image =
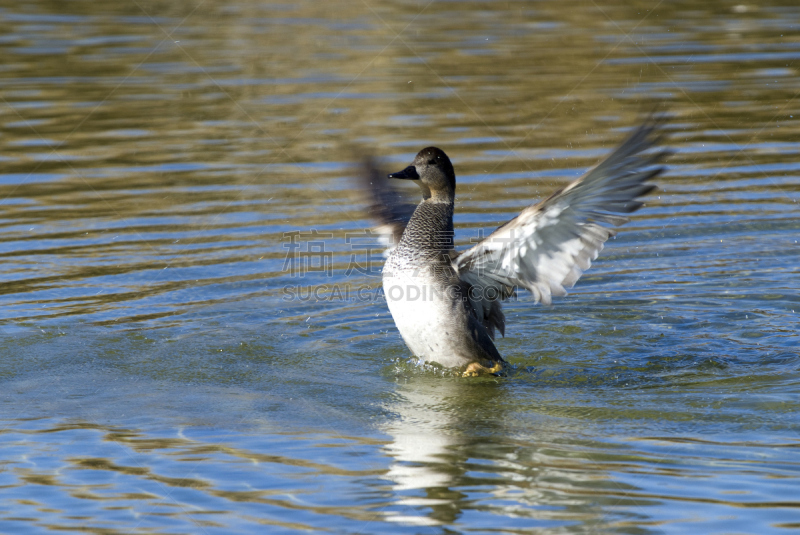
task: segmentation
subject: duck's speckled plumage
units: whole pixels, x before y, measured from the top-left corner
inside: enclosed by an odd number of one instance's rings
[[[396,264],[401,265],[407,263],[426,263],[438,257],[442,252],[446,253],[454,250],[454,232],[453,221],[454,207],[453,203],[423,201],[418,206],[407,224],[395,251],[390,257]]]

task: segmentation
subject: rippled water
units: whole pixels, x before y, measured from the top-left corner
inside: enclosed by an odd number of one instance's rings
[[[635,533],[785,533],[800,528],[800,363],[798,263],[800,176],[799,9],[794,2],[736,3],[629,2],[612,5],[554,2],[160,2],[42,2],[0,2],[0,274],[0,445],[0,533],[75,531],[98,533],[528,533],[532,531]],[[508,377],[469,380],[414,365],[378,292],[380,273],[357,238],[369,227],[350,163],[365,151],[381,155],[388,170],[400,170],[420,148],[434,143],[447,151],[458,170],[457,237],[462,246],[580,174],[610,150],[647,110],[669,109],[668,143],[676,152],[659,187],[570,294],[550,307],[534,306],[526,294],[507,304],[508,334],[497,346],[515,368]]]

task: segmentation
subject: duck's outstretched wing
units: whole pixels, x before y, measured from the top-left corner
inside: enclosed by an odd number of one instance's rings
[[[603,225],[620,226],[630,220],[620,214],[632,213],[643,205],[638,198],[652,191],[656,186],[645,183],[663,171],[659,163],[669,152],[665,150],[645,152],[660,141],[662,119],[651,117],[639,127],[607,158],[580,178],[542,202],[524,209],[518,216],[500,227],[486,238],[454,259],[453,264],[461,279],[471,286],[470,300],[477,313],[489,327],[497,327],[503,332],[498,300],[509,297],[516,287],[528,288],[536,301],[550,304],[552,295],[566,295],[566,288],[571,288],[603,248],[605,241],[617,232]]]
[[[414,204],[409,201],[408,197],[393,187],[385,172],[381,172],[373,157],[367,156],[362,159],[360,173],[361,189],[367,203],[369,215],[375,220],[378,226],[372,230],[380,236],[382,241],[390,251],[398,243],[415,208]]]

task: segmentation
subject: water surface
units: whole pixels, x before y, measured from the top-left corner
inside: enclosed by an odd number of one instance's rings
[[[186,2],[0,2],[0,379],[0,532],[183,533],[681,533],[788,533],[800,527],[800,424],[799,160],[798,27],[800,8],[788,1],[764,4],[631,2],[615,5],[551,2]],[[379,257],[357,244],[370,224],[355,185],[353,161],[365,151],[380,155],[387,170],[400,170],[427,144],[446,149],[458,170],[457,241],[463,246],[581,174],[606,154],[651,109],[668,109],[667,144],[675,151],[656,191],[569,295],[549,307],[535,306],[525,292],[505,306],[509,329],[497,347],[514,367],[508,377],[468,380],[412,362],[380,295]]]

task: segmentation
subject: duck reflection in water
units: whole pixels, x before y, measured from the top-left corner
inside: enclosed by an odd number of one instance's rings
[[[390,515],[389,520],[407,524],[426,525],[453,524],[469,506],[469,496],[461,490],[469,486],[466,481],[467,465],[473,453],[491,442],[490,436],[505,436],[501,429],[502,419],[482,418],[476,413],[482,411],[481,407],[502,405],[503,387],[489,380],[471,385],[465,390],[465,385],[438,377],[415,376],[415,381],[398,386],[397,401],[389,408],[398,417],[386,423],[384,431],[392,437],[391,443],[385,449],[393,459],[386,478],[392,481],[396,504],[401,507],[396,514]],[[416,513],[408,513],[410,507]]]
[[[603,503],[597,501],[596,489],[609,481],[608,468],[591,457],[596,451],[587,446],[582,438],[591,433],[591,422],[583,418],[563,418],[563,413],[549,414],[547,407],[562,407],[561,400],[549,399],[554,391],[546,388],[536,394],[538,411],[528,405],[520,406],[519,386],[493,377],[483,377],[466,382],[457,376],[443,377],[425,373],[404,377],[387,409],[396,416],[382,424],[382,430],[391,437],[385,450],[392,459],[389,469],[383,477],[391,482],[392,503],[383,510],[388,520],[403,524],[431,526],[445,524],[458,530],[458,522],[467,522],[475,530],[484,520],[491,522],[501,518],[515,518],[522,533],[536,525],[551,526],[580,511],[581,518],[599,520],[609,515]]]

